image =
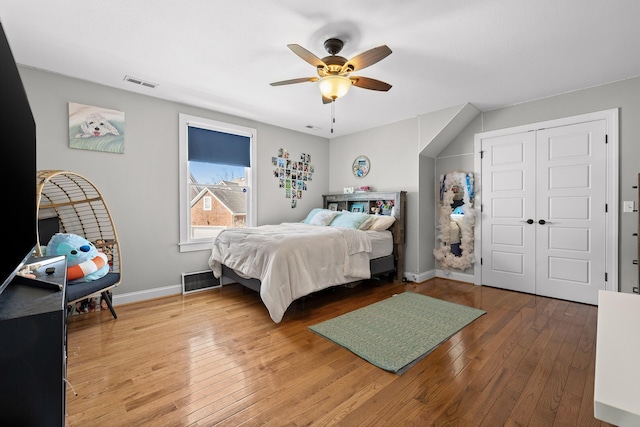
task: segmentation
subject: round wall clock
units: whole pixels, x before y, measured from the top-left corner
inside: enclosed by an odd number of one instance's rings
[[[368,173],[370,169],[370,163],[369,159],[365,156],[359,156],[354,160],[352,168],[354,176],[360,178],[365,177]]]

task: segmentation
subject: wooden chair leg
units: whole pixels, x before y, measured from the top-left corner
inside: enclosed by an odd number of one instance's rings
[[[112,302],[107,291],[105,291],[101,293],[101,294],[111,312],[111,313],[115,320],[116,318],[117,320],[117,316],[112,304]]]

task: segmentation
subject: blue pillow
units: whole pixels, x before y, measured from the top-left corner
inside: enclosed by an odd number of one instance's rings
[[[372,217],[368,214],[360,213],[354,213],[346,211],[342,211],[335,217],[329,225],[332,226],[340,227],[358,229],[366,221]]]
[[[337,212],[329,210],[320,210],[313,216],[309,222],[310,225],[314,225],[325,226],[330,224],[330,223],[337,214]]]
[[[321,208],[313,208],[307,216],[302,222],[308,225],[315,214],[324,209]]]

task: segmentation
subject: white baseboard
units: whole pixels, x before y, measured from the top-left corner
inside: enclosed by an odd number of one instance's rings
[[[405,272],[404,274],[404,278],[408,281],[414,282],[417,283],[423,282],[434,277],[436,277],[436,271],[434,270],[430,270],[430,271],[418,273],[411,273]]]
[[[134,292],[123,294],[113,294],[113,303],[114,306],[122,304],[137,302],[163,297],[182,294],[182,285],[180,284],[142,291]]]
[[[438,269],[436,272],[436,277],[438,277],[450,279],[465,282],[474,283],[475,276],[473,274],[469,274],[447,270],[448,271]]]

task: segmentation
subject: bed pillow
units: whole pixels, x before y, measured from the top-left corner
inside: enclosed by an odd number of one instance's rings
[[[370,218],[370,215],[362,213],[354,213],[346,211],[343,211],[336,215],[333,219],[329,225],[331,226],[347,228],[359,229],[362,224]]]
[[[313,225],[325,226],[330,224],[334,218],[338,213],[334,211],[326,210],[325,209],[319,211],[310,219],[308,224]]]
[[[369,214],[365,215],[368,217],[358,228],[359,230],[363,230],[364,231],[368,230],[375,220],[375,216],[373,215],[367,215]]]
[[[373,215],[374,219],[373,223],[369,226],[369,230],[374,231],[382,231],[386,230],[393,225],[396,219],[394,216],[380,215]]]
[[[302,222],[308,224],[310,224],[309,223],[313,217],[314,216],[319,212],[323,210],[322,208],[315,208],[311,210],[307,216]]]
[[[320,208],[313,208],[309,213],[305,219],[302,222],[306,224],[315,225],[319,225],[324,226],[329,224],[337,212],[326,209]]]

